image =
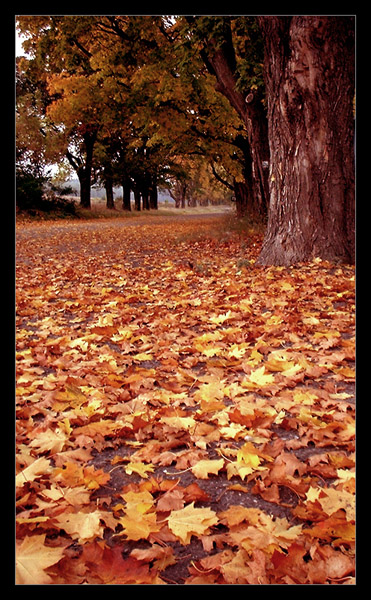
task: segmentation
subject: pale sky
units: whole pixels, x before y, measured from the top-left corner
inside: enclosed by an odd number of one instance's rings
[[[19,35],[16,29],[15,43],[16,51],[16,56],[19,56],[24,55],[24,52],[22,48],[22,42],[24,39],[24,37]]]

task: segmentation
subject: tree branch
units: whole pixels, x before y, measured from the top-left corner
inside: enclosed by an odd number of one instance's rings
[[[66,156],[70,164],[76,172],[78,171],[81,166],[81,160],[78,158],[73,156],[72,153],[67,150],[66,152]]]
[[[234,191],[234,187],[226,180],[221,177],[216,171],[213,163],[211,163],[211,169],[213,174],[216,179],[226,187],[231,190]]]

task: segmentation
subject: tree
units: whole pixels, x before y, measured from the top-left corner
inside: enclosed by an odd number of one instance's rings
[[[46,112],[48,94],[45,80],[39,71],[31,68],[28,61],[23,57],[18,57],[16,65],[16,151],[17,168],[33,172],[36,176],[44,177],[48,168],[54,163],[60,159],[63,136],[62,132],[54,127],[48,118]]]
[[[90,188],[93,172],[107,188],[107,206],[112,206],[112,178],[124,187],[124,207],[130,209],[130,187],[134,192],[136,209],[140,209],[142,197],[144,208],[157,208],[157,186],[166,183],[166,177],[181,156],[189,157],[202,156],[206,162],[222,165],[236,183],[235,192],[237,207],[243,207],[246,195],[239,192],[247,189],[247,177],[251,172],[251,163],[244,160],[245,155],[250,161],[250,152],[233,142],[238,139],[242,140],[240,119],[225,97],[215,90],[215,79],[207,71],[200,57],[187,57],[182,48],[174,20],[159,16],[154,18],[138,16],[25,16],[18,19],[21,30],[28,38],[28,47],[32,55],[27,70],[35,69],[45,83],[45,114],[64,140],[59,148],[79,177],[81,188],[81,205],[90,207]]]
[[[215,89],[225,96],[244,124],[248,144],[245,150],[245,161],[244,173],[246,186],[237,185],[236,196],[240,201],[240,212],[244,213],[248,208],[250,213],[262,216],[266,215],[268,200],[268,185],[264,164],[269,158],[266,115],[262,100],[262,87],[261,66],[262,55],[261,37],[254,17],[196,17],[188,16],[184,18],[188,26],[182,28],[185,39],[190,44],[190,36],[198,43],[200,55],[210,73],[216,77]]]
[[[269,187],[270,191],[269,219],[266,234],[258,264],[288,265],[317,257],[334,261],[353,262],[355,246],[354,167],[354,19],[350,17],[299,16],[289,17],[259,16],[265,44],[265,76],[267,93],[270,158]]]
[[[18,28],[29,37],[24,44],[30,55],[29,61],[24,61],[25,72],[38,74],[43,84],[43,108],[52,130],[59,133],[60,141],[59,158],[63,155],[77,174],[81,188],[81,206],[90,208],[90,194],[94,147],[100,125],[98,116],[101,100],[94,71],[90,66],[91,52],[87,49],[92,40],[92,29],[94,18],[88,17],[38,16],[29,15],[17,17]]]

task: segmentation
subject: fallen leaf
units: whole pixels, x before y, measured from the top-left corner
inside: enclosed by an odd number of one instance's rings
[[[104,529],[100,522],[102,517],[101,511],[97,510],[91,513],[85,513],[81,512],[75,513],[63,513],[55,518],[60,528],[65,530],[73,539],[77,539],[79,543],[83,543],[86,541],[91,540],[95,537],[102,537]]]
[[[321,493],[318,500],[321,505],[323,510],[330,516],[335,513],[340,509],[345,511],[347,519],[350,521],[355,520],[355,509],[354,494],[342,490],[338,490],[331,488],[324,488]]]
[[[153,216],[147,211],[139,217],[85,221],[76,220],[17,223],[16,533],[18,547],[45,532],[39,554],[66,547],[58,561],[38,571],[37,579],[48,584],[160,584],[172,582],[191,584],[354,584],[355,523],[354,518],[355,471],[354,338],[354,268],[317,260],[291,267],[255,267],[262,237],[251,231],[229,229],[229,218],[210,215]],[[238,268],[243,253],[250,268]],[[207,555],[197,561],[196,545]]]
[[[161,527],[157,524],[156,515],[155,513],[145,513],[145,514],[131,510],[128,514],[120,518],[118,522],[124,529],[117,535],[125,535],[127,539],[136,541],[142,539],[147,539],[151,533],[155,533],[159,531]]]
[[[157,509],[160,511],[166,511],[179,510],[183,508],[185,503],[184,496],[184,492],[180,490],[174,489],[175,490],[170,490],[163,495],[159,499],[157,503]]]
[[[50,461],[43,457],[37,459],[30,465],[22,471],[16,476],[16,486],[19,487],[23,486],[27,482],[33,481],[39,476],[48,474],[51,470],[50,465]]]
[[[135,549],[129,554],[139,561],[153,563],[154,568],[161,570],[163,570],[169,566],[177,562],[174,555],[173,549],[170,547],[164,547],[154,544],[148,549]]]
[[[154,467],[152,464],[148,464],[133,462],[131,462],[127,464],[125,468],[125,472],[129,475],[133,473],[135,473],[139,475],[144,478],[148,478],[148,473],[150,473],[154,471]]]
[[[255,389],[260,386],[263,387],[272,384],[274,381],[274,376],[270,374],[265,374],[265,366],[263,366],[251,372],[251,373],[246,380],[242,382],[242,386],[248,389]]]
[[[197,478],[202,479],[208,479],[209,475],[212,474],[217,475],[219,471],[223,468],[224,464],[224,459],[222,458],[218,460],[199,460],[196,464],[192,466],[192,472]]]
[[[194,502],[193,502],[180,510],[172,511],[168,519],[168,527],[180,540],[183,545],[188,544],[193,534],[194,535],[205,535],[211,526],[216,524],[218,520],[215,512],[208,508],[194,508]]]
[[[45,545],[45,534],[40,535],[27,536],[17,545],[16,554],[16,584],[37,585],[52,583],[51,577],[44,570],[58,562],[63,557],[64,547],[50,547]]]

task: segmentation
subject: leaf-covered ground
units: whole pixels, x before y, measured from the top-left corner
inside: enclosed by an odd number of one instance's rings
[[[24,224],[17,226],[17,581],[21,584],[354,584],[354,488],[354,268],[319,261],[287,268],[254,266],[262,237],[242,232],[222,216],[188,217],[144,216],[138,218],[85,222]]]

